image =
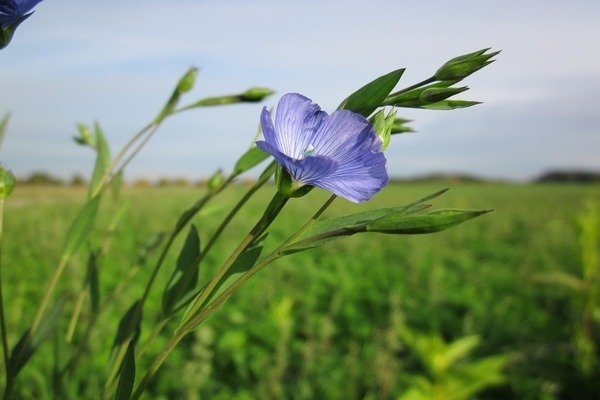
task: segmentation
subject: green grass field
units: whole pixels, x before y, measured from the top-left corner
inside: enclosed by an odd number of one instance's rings
[[[481,391],[474,399],[593,399],[600,393],[600,366],[582,371],[576,338],[583,306],[567,287],[542,282],[541,275],[560,271],[582,276],[582,253],[577,218],[585,213],[587,203],[600,203],[600,187],[589,185],[449,184],[409,183],[390,186],[369,202],[360,206],[338,199],[324,216],[340,215],[364,209],[405,204],[450,185],[451,191],[433,201],[435,208],[482,208],[496,211],[443,232],[431,235],[401,236],[374,234],[356,235],[321,248],[281,258],[254,278],[170,357],[145,398],[164,399],[397,399],[423,375],[433,382],[439,377],[407,343],[403,332],[440,337],[447,343],[475,334],[481,341],[456,367],[499,353],[508,359],[502,382]],[[2,270],[10,344],[14,344],[30,323],[45,285],[57,263],[66,231],[84,200],[86,191],[70,188],[18,187],[5,206]],[[203,188],[125,189],[120,203],[129,202],[129,212],[117,228],[102,261],[100,295],[103,300],[130,273],[138,271],[135,262],[144,243],[173,226],[179,215],[203,193]],[[100,392],[119,318],[141,294],[156,256],[154,252],[99,318],[99,327],[78,373],[64,380],[71,398],[92,399]],[[65,355],[49,339],[18,378],[20,398],[52,398],[52,372],[54,360]],[[204,282],[253,224],[275,188],[264,188],[225,232],[222,240],[201,266],[200,280]],[[328,196],[325,192],[315,190],[305,198],[291,201],[274,224],[265,245],[268,250],[303,224]],[[203,244],[245,188],[240,184],[221,194],[195,220]],[[65,335],[74,299],[86,276],[86,260],[82,253],[69,264],[58,291],[68,301],[58,335]],[[181,237],[171,251],[146,308],[140,344],[149,336],[160,307],[160,297],[183,241]],[[143,371],[177,324],[177,317],[138,361],[138,371]],[[101,210],[102,225],[107,226],[117,207],[107,202]],[[591,331],[594,340],[600,339],[600,326],[596,322]],[[101,231],[92,240],[102,242]]]

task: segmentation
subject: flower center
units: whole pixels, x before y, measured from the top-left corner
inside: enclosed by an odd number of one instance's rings
[[[314,155],[314,151],[315,149],[313,145],[311,144],[309,144],[302,153],[302,158],[309,156]]]

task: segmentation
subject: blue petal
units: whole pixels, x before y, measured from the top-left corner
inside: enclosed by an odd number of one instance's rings
[[[18,0],[16,1],[17,5],[17,14],[22,15],[23,15],[31,10],[38,4],[43,0]]]
[[[282,152],[288,156],[297,159],[301,159],[305,149],[311,144],[310,141],[314,134],[321,124],[323,119],[328,115],[325,112],[321,111],[319,106],[315,104],[309,99],[297,93],[290,93],[283,96],[280,100],[277,107],[274,127],[277,134],[277,142],[268,141]]]
[[[284,154],[268,143],[264,141],[259,141],[255,143],[260,149],[272,155],[281,166],[287,170],[295,181],[307,185],[314,185],[314,183],[324,180],[338,169],[338,163],[332,158],[321,156],[311,156],[300,160],[294,159]]]
[[[326,179],[313,184],[356,203],[362,202],[370,199],[373,195],[381,190],[388,182],[388,177],[386,169],[386,160],[382,152],[366,152],[359,155],[353,163],[339,164],[340,166],[335,172]]]

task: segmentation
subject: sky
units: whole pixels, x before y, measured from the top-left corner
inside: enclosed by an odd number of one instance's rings
[[[399,68],[406,68],[398,90],[430,77],[447,59],[486,47],[502,51],[495,62],[463,81],[471,89],[456,98],[484,102],[479,106],[453,111],[398,109],[398,115],[412,120],[413,133],[395,136],[386,152],[389,174],[399,178],[438,173],[468,173],[485,177],[524,181],[556,169],[600,170],[600,2],[596,0],[550,1],[541,0],[489,2],[484,1],[314,0],[220,0],[142,0],[138,1],[46,0],[38,5],[34,14],[19,27],[10,45],[0,52],[0,116],[11,113],[8,129],[0,149],[0,161],[21,178],[42,170],[67,180],[75,174],[89,175],[94,160],[91,150],[73,143],[78,124],[100,123],[114,153],[158,113],[181,75],[193,65],[200,70],[195,88],[181,100],[184,105],[205,97],[239,93],[253,86],[269,87],[277,92],[262,103],[199,109],[170,118],[126,170],[126,178],[173,178],[202,179],[217,169],[230,171],[235,161],[255,139],[262,107],[274,107],[282,94],[298,91],[331,113],[346,96],[374,78]]]

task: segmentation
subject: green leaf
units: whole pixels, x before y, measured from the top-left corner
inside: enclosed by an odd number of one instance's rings
[[[29,359],[44,341],[45,341],[55,332],[58,327],[60,320],[67,298],[63,297],[53,304],[43,316],[36,330],[32,335],[30,329],[27,330],[15,345],[11,353],[8,366],[12,376],[16,376],[19,371],[24,367]]]
[[[99,273],[98,266],[98,259],[99,255],[98,252],[90,252],[88,260],[88,267],[87,278],[90,294],[90,298],[91,308],[92,312],[98,312],[100,305]]]
[[[196,227],[192,224],[176,263],[176,266],[164,290],[162,300],[162,309],[164,315],[169,315],[171,311],[175,308],[180,300],[187,294],[194,289],[198,281],[199,269],[195,262],[200,255],[200,240]]]
[[[431,101],[427,101],[427,99],[435,94],[445,90],[456,91],[456,88],[449,88],[458,81],[444,81],[429,84],[424,86],[417,87],[410,90],[402,90],[391,94],[384,100],[383,104],[387,106],[404,107],[414,108],[415,107],[419,107],[425,104],[431,103]],[[460,91],[465,91],[461,87]]]
[[[265,235],[256,241],[254,246],[248,248],[242,252],[234,262],[216,287],[212,294],[207,299],[207,304],[213,298],[217,296],[225,290],[231,283],[235,282],[237,278],[249,270],[255,265],[259,258],[263,248],[260,244],[267,237]]]
[[[5,117],[0,120],[0,144],[2,143],[10,117],[10,114],[7,114]]]
[[[337,109],[346,109],[360,114],[367,117],[380,106],[398,83],[405,69],[398,69],[382,76],[378,78],[359,89],[344,100]]]
[[[123,360],[118,384],[115,396],[115,400],[129,400],[132,393],[135,380],[135,368],[136,370],[135,360],[134,345],[132,341],[130,341],[125,355]]]
[[[71,257],[88,237],[92,231],[96,218],[100,202],[100,196],[96,196],[87,202],[75,219],[68,232],[63,252],[63,256],[66,260]]]
[[[138,342],[137,341],[141,332],[142,308],[142,304],[140,300],[136,300],[124,315],[120,321],[113,345],[116,348],[128,341]]]
[[[239,158],[234,167],[233,174],[237,176],[250,169],[257,165],[269,157],[270,155],[259,148],[255,146],[253,146],[245,153]]]
[[[104,182],[101,181],[105,174],[110,161],[110,151],[106,140],[100,126],[97,122],[94,129],[95,139],[96,159],[92,176],[89,186],[89,197],[94,193],[99,193]]]
[[[430,212],[424,215],[411,215],[407,216],[400,213],[391,214],[371,223],[366,226],[366,231],[390,234],[424,234],[438,232],[449,228],[489,212],[492,210],[471,210],[449,209],[443,209]]]
[[[79,132],[79,136],[77,136],[73,137],[73,138],[76,143],[80,145],[89,146],[93,148],[95,148],[96,145],[95,140],[92,135],[89,129],[86,125],[82,124],[78,124],[77,127]]]
[[[447,191],[447,188],[427,196],[404,206],[375,209],[338,217],[331,218],[315,222],[300,235],[289,245],[286,248],[283,253],[288,254],[320,246],[343,237],[348,236],[364,231],[369,224],[391,215],[402,215],[413,214],[429,207],[425,202],[439,196]]]
[[[432,110],[451,110],[463,108],[467,108],[476,105],[480,104],[482,103],[477,101],[455,100],[444,100],[439,102],[438,102],[421,106],[420,108]]]

